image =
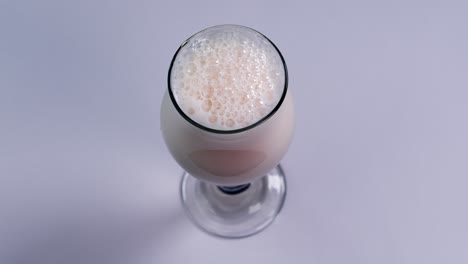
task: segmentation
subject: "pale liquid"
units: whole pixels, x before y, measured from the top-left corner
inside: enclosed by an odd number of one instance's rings
[[[201,32],[194,36],[182,47],[174,61],[170,78],[172,91],[178,105],[187,116],[198,124],[212,129],[223,130],[239,129],[254,124],[270,113],[278,103],[283,93],[285,84],[285,69],[281,58],[274,46],[259,33],[247,28],[232,26],[228,31],[212,28]]]
[[[229,186],[244,184],[250,182],[263,176],[276,166],[287,151],[293,136],[294,124],[294,109],[292,95],[288,92],[279,110],[265,122],[245,132],[232,134],[216,134],[204,131],[192,125],[179,114],[172,103],[167,93],[164,97],[161,112],[161,129],[167,146],[174,158],[183,169],[195,177],[218,185]]]
[[[170,78],[172,92],[180,109],[192,120],[205,127],[220,130],[234,130],[254,124],[267,115],[278,105],[285,88],[285,70],[281,57],[271,43],[258,33],[246,28],[234,26],[229,32],[222,32],[213,28],[203,31],[191,38],[179,52],[172,67]],[[277,165],[286,152],[291,141],[294,127],[294,111],[292,97],[288,91],[279,110],[263,123],[244,132],[231,134],[220,134],[208,132],[192,125],[180,115],[166,93],[161,110],[161,127],[166,144],[176,161],[191,175],[203,180],[219,185],[229,186],[247,183],[263,176]]]

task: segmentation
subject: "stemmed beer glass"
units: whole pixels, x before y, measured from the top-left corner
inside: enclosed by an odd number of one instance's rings
[[[203,230],[211,234],[228,238],[237,238],[252,235],[264,229],[273,221],[284,203],[286,191],[286,184],[284,172],[278,164],[286,152],[291,141],[294,127],[294,113],[292,97],[288,89],[288,76],[285,62],[278,48],[266,37],[253,29],[236,25],[221,25],[208,28],[193,35],[182,44],[176,52],[170,65],[168,77],[168,89],[164,96],[161,111],[161,130],[168,149],[174,158],[185,171],[181,184],[181,192],[182,202],[187,213],[195,224]]]

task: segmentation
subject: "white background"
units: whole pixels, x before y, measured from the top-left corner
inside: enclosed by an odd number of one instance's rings
[[[468,263],[468,192],[468,5],[462,2],[394,1],[379,2],[329,1],[303,3],[271,1],[194,1],[187,3],[176,1],[8,1],[0,1],[0,264],[52,264],[261,263],[373,264]],[[257,29],[275,42],[284,55],[289,68],[290,87],[296,103],[297,125],[293,144],[282,162],[288,177],[288,194],[285,206],[276,222],[261,234],[242,240],[224,240],[204,234],[192,225],[183,213],[178,196],[178,186],[182,170],[173,160],[164,146],[159,128],[159,107],[165,89],[168,66],[177,47],[192,34],[206,27],[226,23],[240,24]]]

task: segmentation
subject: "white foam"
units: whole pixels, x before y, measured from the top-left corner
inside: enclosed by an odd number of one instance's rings
[[[228,130],[239,129],[255,123],[270,113],[278,103],[283,93],[285,81],[285,69],[280,56],[272,44],[258,32],[242,26],[226,25],[209,28],[196,34],[181,48],[175,59],[172,67],[170,79],[172,91],[179,106],[186,115],[196,122],[206,127],[219,130]]]

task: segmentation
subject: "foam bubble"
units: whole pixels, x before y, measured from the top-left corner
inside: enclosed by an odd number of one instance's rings
[[[228,130],[239,129],[255,123],[270,113],[278,103],[283,93],[285,81],[285,72],[283,63],[279,54],[272,44],[258,32],[242,26],[226,25],[209,28],[200,32],[190,38],[187,42],[179,51],[174,61],[170,78],[172,92],[179,106],[186,115],[194,121],[206,127],[219,130]]]

